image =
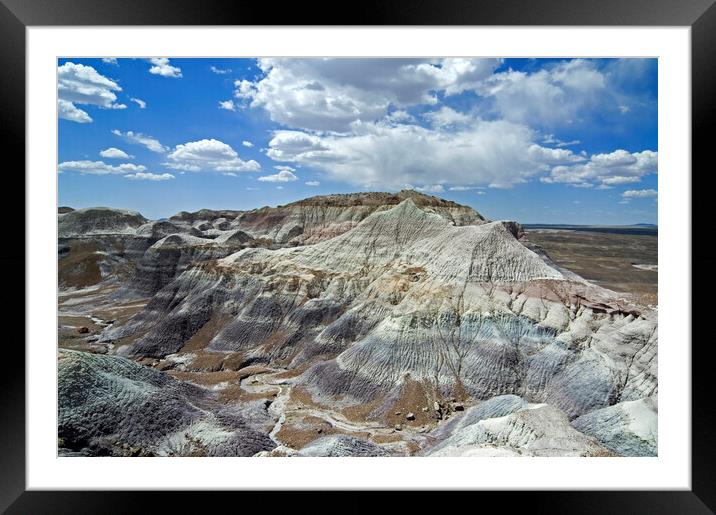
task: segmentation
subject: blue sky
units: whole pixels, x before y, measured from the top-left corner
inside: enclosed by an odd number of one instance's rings
[[[151,218],[167,217],[179,211],[205,208],[242,209],[281,204],[318,194],[359,191],[396,191],[406,186],[472,206],[490,219],[513,219],[526,223],[624,224],[657,222],[657,61],[653,59],[198,59],[71,59],[58,62],[59,204],[75,207],[105,206],[134,209]]]

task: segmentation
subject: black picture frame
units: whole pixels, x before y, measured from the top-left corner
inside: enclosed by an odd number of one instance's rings
[[[510,495],[510,504],[522,504],[533,513],[713,513],[716,508],[716,473],[710,420],[713,409],[714,390],[710,343],[706,326],[711,314],[707,295],[715,290],[714,268],[716,260],[708,245],[712,215],[714,175],[710,161],[716,106],[716,8],[713,0],[538,0],[452,0],[392,1],[368,0],[343,6],[319,2],[274,4],[253,1],[123,0],[0,0],[0,143],[6,156],[15,156],[15,182],[6,198],[17,217],[24,212],[24,177],[18,172],[25,169],[25,28],[33,25],[271,25],[294,24],[321,25],[417,25],[686,26],[691,27],[692,117],[692,170],[676,171],[692,178],[692,278],[692,342],[682,342],[686,350],[691,343],[692,357],[692,487],[691,491],[480,492],[481,499]],[[0,438],[0,510],[14,514],[65,513],[123,513],[146,512],[153,501],[165,511],[188,511],[197,500],[205,509],[228,502],[244,507],[251,496],[245,492],[199,493],[190,498],[182,492],[133,492],[25,491],[25,350],[20,344],[22,334],[8,336],[1,356],[14,366],[4,366],[0,378],[0,426],[4,437]],[[17,292],[24,291],[24,278],[16,271],[33,272],[25,267],[24,244],[2,253],[2,265],[13,272],[6,274],[6,287],[13,292],[12,309],[4,317],[6,326],[20,334],[25,306]],[[322,493],[322,506],[353,511],[376,509],[366,498],[355,493]],[[305,497],[295,492],[272,497],[274,507],[285,501],[294,507]],[[430,493],[412,492],[411,503],[417,508]],[[195,498],[211,495],[211,501]]]

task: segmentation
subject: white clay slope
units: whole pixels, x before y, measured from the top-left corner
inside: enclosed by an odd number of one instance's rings
[[[279,262],[284,266],[290,263],[297,266],[334,272],[351,271],[361,267],[375,268],[401,262],[425,268],[431,276],[441,280],[500,281],[522,281],[536,279],[563,279],[562,274],[549,266],[534,253],[518,242],[501,221],[481,225],[455,226],[441,216],[428,213],[416,207],[412,200],[408,199],[392,209],[372,214],[351,231],[316,245],[292,249],[282,249],[272,252],[259,249],[243,250],[220,261],[225,266],[248,261],[262,261],[267,267]]]

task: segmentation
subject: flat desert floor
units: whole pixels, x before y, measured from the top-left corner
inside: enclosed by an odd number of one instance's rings
[[[540,246],[555,263],[601,286],[614,291],[634,294],[649,304],[657,305],[658,270],[658,236],[650,235],[617,234],[602,232],[589,232],[574,230],[536,229],[527,229],[527,239]]]

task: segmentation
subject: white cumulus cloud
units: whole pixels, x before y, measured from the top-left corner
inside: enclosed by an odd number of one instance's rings
[[[181,69],[170,64],[169,58],[150,58],[149,61],[153,66],[148,70],[152,74],[159,75],[163,77],[174,78],[181,78],[182,74]]]
[[[579,145],[581,141],[576,139],[569,141],[563,141],[553,136],[553,134],[549,134],[543,139],[542,143],[552,145],[559,148],[563,147]]]
[[[122,132],[116,129],[112,130],[112,134],[116,135],[131,143],[142,145],[150,151],[158,153],[163,153],[169,149],[163,145],[155,138],[137,132],[131,131]]]
[[[134,157],[134,156],[128,154],[122,150],[114,147],[109,147],[109,148],[102,150],[99,154],[101,157],[115,159],[130,159]]]
[[[444,185],[440,184],[434,184],[430,185],[426,185],[420,186],[415,187],[415,190],[426,193],[441,193],[445,191]]]
[[[309,186],[313,186],[313,187],[321,185],[319,181],[307,181],[306,180],[305,185]]]
[[[435,104],[437,90],[452,95],[475,87],[492,73],[501,61],[496,59],[321,59],[317,58],[299,59],[280,59],[268,58],[259,60],[258,64],[264,75],[256,81],[239,80],[235,82],[235,97],[250,106],[265,108],[273,121],[295,128],[326,131],[345,131],[355,120],[374,121],[386,116],[390,106],[399,107],[421,104]]]
[[[259,181],[268,182],[292,182],[298,180],[298,177],[291,172],[292,171],[283,170],[276,174],[266,176],[262,176],[258,178]]]
[[[195,172],[204,171],[228,172],[247,171],[256,171],[261,168],[259,163],[253,160],[245,161],[240,158],[235,150],[227,144],[215,139],[204,139],[177,145],[167,156],[168,161],[163,164],[168,167],[179,170]]]
[[[91,123],[92,119],[86,111],[78,108],[72,103],[62,99],[58,99],[58,116],[59,118],[80,123]]]
[[[244,147],[250,148],[254,147],[254,144],[252,142],[245,140],[241,142]]]
[[[146,104],[147,105],[145,101],[141,99],[132,97],[130,100],[135,103],[142,109],[146,108]]]
[[[233,100],[229,100],[225,101],[220,101],[219,104],[219,108],[225,110],[233,111],[236,110],[237,106],[234,102]]]
[[[174,179],[175,176],[169,173],[164,173],[160,174],[139,172],[129,174],[125,175],[124,174],[124,178],[132,180],[162,181]]]
[[[68,62],[57,68],[58,90],[58,114],[60,118],[80,123],[90,123],[92,119],[87,112],[77,107],[77,105],[91,105],[106,109],[123,109],[127,106],[117,102],[116,92],[123,91],[117,82],[102,75],[90,66]]]
[[[587,162],[571,165],[565,165],[555,166],[548,176],[541,178],[542,182],[549,183],[561,183],[579,187],[588,187],[597,186],[602,188],[617,185],[640,182],[644,176],[658,172],[658,153],[650,150],[632,153],[622,149],[618,149],[610,153],[593,154]]]
[[[607,78],[592,61],[580,59],[568,60],[532,73],[510,70],[494,74],[475,88],[476,92],[490,101],[491,109],[502,118],[515,122],[550,126],[574,123],[588,109],[603,105],[603,95],[608,95]]]
[[[432,129],[414,125],[394,125],[379,123],[353,123],[349,134],[311,134],[299,131],[275,130],[266,155],[277,161],[300,164],[323,171],[334,180],[367,187],[402,187],[407,184],[432,185],[447,183],[456,186],[477,186],[508,187],[521,183],[539,174],[548,172],[553,166],[577,163],[585,159],[567,149],[551,149],[534,144],[535,132],[523,125],[502,121],[478,121],[457,130]]]
[[[474,118],[470,116],[456,111],[447,106],[443,106],[439,110],[426,113],[423,115],[434,127],[446,127],[470,123]]]
[[[644,189],[640,190],[628,190],[622,193],[622,197],[626,199],[643,198],[652,198],[657,197],[658,193],[656,189]]]
[[[75,171],[83,174],[96,175],[123,174],[143,172],[147,169],[142,165],[137,165],[129,163],[125,163],[117,165],[112,165],[99,161],[80,160],[82,161],[69,161],[63,162],[58,165],[58,170],[63,172],[66,171]]]

